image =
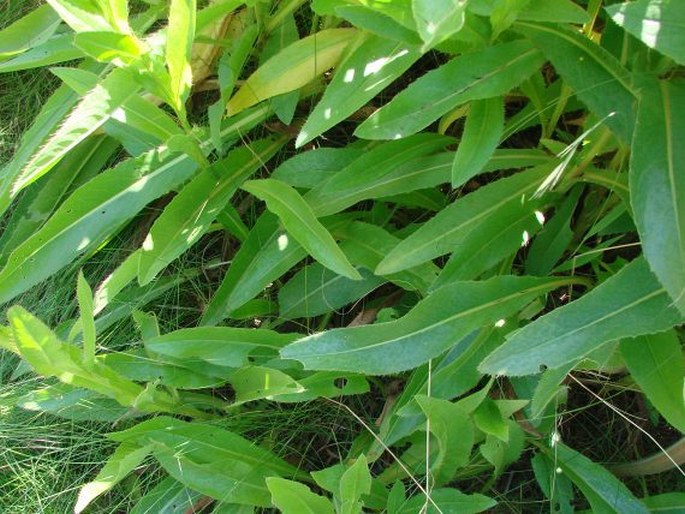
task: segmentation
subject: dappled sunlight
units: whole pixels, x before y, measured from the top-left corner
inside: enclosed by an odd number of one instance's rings
[[[280,251],[285,251],[287,248],[289,244],[289,239],[287,235],[288,234],[283,234],[278,237],[277,241],[278,247]]]
[[[343,80],[344,83],[352,83],[355,77],[355,69],[351,68],[347,70],[346,69]]]
[[[521,246],[523,247],[527,246],[530,240],[530,235],[527,230],[524,230],[522,234],[522,241]]]
[[[506,323],[506,320],[504,319],[499,319],[495,324],[494,326],[498,328],[499,328],[503,327]]]
[[[79,243],[76,248],[77,251],[81,251],[87,248],[90,243],[91,243],[91,239],[87,237],[83,237]]]
[[[534,210],[534,214],[538,223],[542,226],[543,226],[546,220],[545,217],[544,213],[543,213],[540,211],[536,210],[535,212]]]
[[[142,249],[145,251],[152,251],[154,248],[154,242],[151,234],[149,232],[142,245]]]

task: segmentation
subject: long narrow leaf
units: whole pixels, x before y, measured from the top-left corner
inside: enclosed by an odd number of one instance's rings
[[[681,142],[685,136],[685,122],[681,113],[685,112],[685,86],[661,81],[657,83],[651,82],[643,89],[631,155],[630,178],[631,203],[646,258],[651,268],[669,293],[678,309],[685,314],[685,174],[681,171],[685,165],[685,148]]]
[[[643,258],[638,258],[612,277],[581,298],[542,317],[511,335],[504,344],[484,360],[480,367],[481,371],[494,375],[518,376],[537,373],[544,368],[555,368],[574,361],[578,361],[602,344],[626,337],[632,337],[666,330],[677,324],[682,323],[685,319],[672,305],[669,296],[651,272]]]
[[[520,309],[535,298],[567,282],[563,279],[541,279],[526,277],[501,276],[482,282],[463,282],[451,284],[438,290],[422,301],[400,320],[374,325],[330,330],[304,338],[284,348],[281,352],[282,357],[301,361],[307,369],[353,371],[369,374],[385,374],[398,372],[416,367],[439,355],[474,330],[488,323],[494,323]]]
[[[275,179],[264,179],[260,180],[247,181],[242,188],[265,201],[269,210],[278,216],[290,235],[300,243],[314,258],[333,271],[354,280],[361,280],[361,275],[349,262],[335,242],[332,236],[317,219],[308,203],[292,188],[286,184]]]

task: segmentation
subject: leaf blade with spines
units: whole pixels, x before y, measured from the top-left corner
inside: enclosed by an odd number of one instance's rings
[[[669,296],[649,269],[645,260],[641,257],[626,266],[618,273],[579,299],[539,318],[532,323],[510,335],[505,343],[486,358],[479,367],[481,371],[493,375],[518,376],[539,373],[542,367],[555,368],[580,359],[603,344],[625,337],[632,337],[667,330],[685,319],[671,304]]]
[[[275,179],[264,179],[245,182],[241,188],[265,201],[269,210],[278,216],[290,235],[300,243],[314,258],[333,271],[354,280],[358,280],[362,278],[358,271],[353,267],[340,249],[331,235],[317,219],[309,204],[298,194],[296,190],[286,184]]]

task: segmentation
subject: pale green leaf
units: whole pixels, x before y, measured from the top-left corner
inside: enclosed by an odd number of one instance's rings
[[[317,263],[305,267],[279,289],[278,296],[280,318],[287,319],[316,316],[329,312],[336,311],[353,302],[363,297],[385,282],[382,278],[374,276],[369,270],[359,269],[362,280],[353,280],[337,274]],[[345,250],[344,242],[341,247]]]
[[[0,236],[0,264],[4,264],[12,251],[24,242],[43,225],[70,191],[84,184],[99,172],[119,148],[119,143],[113,139],[103,135],[89,138],[71,151],[56,166],[52,172],[30,186],[14,205],[9,218]]]
[[[296,335],[281,334],[263,329],[257,330],[245,328],[221,327],[198,327],[181,329],[144,341],[145,348],[151,353],[171,357],[183,365],[197,360],[218,366],[233,367],[237,368],[248,364],[248,357],[251,352],[259,348],[270,350],[275,354],[278,350],[295,339]]]
[[[644,259],[640,257],[576,301],[552,311],[508,337],[507,342],[485,359],[478,369],[490,374],[514,376],[538,373],[541,369],[558,367],[581,359],[595,349],[606,343],[627,337],[632,337],[667,330],[685,319],[672,305],[669,296],[650,271]]]
[[[54,10],[48,5],[41,5],[7,27],[0,31],[0,61],[20,53],[44,43],[54,34],[61,22],[60,18]]]
[[[145,52],[145,48],[135,37],[124,34],[119,34],[112,32],[83,32],[75,35],[74,40],[74,44],[92,58],[102,62],[112,62],[118,66],[129,65],[137,60]]]
[[[86,365],[90,365],[95,362],[96,340],[96,330],[94,317],[93,296],[92,291],[81,270],[78,275],[77,284],[77,296],[79,307],[79,320],[83,336],[83,361]]]
[[[662,283],[681,312],[685,314],[685,175],[680,171],[685,163],[685,147],[680,143],[685,135],[685,122],[681,114],[685,108],[685,84],[661,81],[647,83],[642,91],[631,156],[630,171],[631,204],[644,252],[650,267]]]
[[[195,505],[203,496],[201,493],[188,488],[181,483],[170,477],[166,477],[157,485],[148,492],[138,501],[129,514],[174,514],[187,514],[187,510]]]
[[[685,418],[684,377],[685,371],[681,346],[677,333],[672,330],[663,333],[646,335],[637,338],[624,340],[620,342],[621,355],[632,376],[648,399],[668,422],[685,434]]]
[[[229,201],[242,182],[272,157],[285,142],[283,138],[260,140],[233,150],[223,159],[213,164],[199,174],[177,194],[153,225],[143,245],[143,250],[140,256],[138,275],[140,284],[145,285],[155,278],[159,272],[196,242],[208,229],[221,210]]]
[[[74,511],[75,514],[79,514],[95,499],[111,489],[139,466],[152,450],[152,445],[140,447],[139,446],[122,443],[107,460],[96,476],[93,480],[80,487]]]
[[[250,180],[243,184],[242,188],[266,202],[269,210],[278,216],[291,237],[298,241],[307,251],[311,255],[322,264],[335,272],[354,280],[361,280],[361,275],[349,262],[325,227],[318,221],[311,207],[294,189],[286,184],[275,179]]]
[[[47,2],[74,31],[79,32],[99,31],[120,32],[119,28],[112,18],[109,6],[98,1],[84,0],[47,0]]]
[[[504,121],[504,109],[503,98],[499,97],[473,101],[470,106],[462,137],[454,157],[452,168],[452,187],[455,188],[464,184],[474,176],[481,172],[483,168],[494,153],[501,139]]]
[[[153,151],[137,159],[129,160],[101,174],[77,190],[66,200],[41,229],[30,237],[11,254],[5,267],[0,272],[0,303],[8,300],[44,279],[71,262],[75,257],[100,244],[118,228],[151,201],[187,180],[196,169],[197,165],[185,156],[170,157],[163,152]],[[31,274],[26,270],[31,267]]]
[[[24,167],[13,183],[10,194],[14,196],[22,189],[50,170],[54,165],[79,143],[89,136],[110,118],[116,109],[136,93],[138,89],[128,71],[121,69],[115,69],[92,89],[81,101],[38,153],[34,155]]]
[[[462,29],[465,17],[466,1],[462,0],[437,1],[435,0],[412,0],[412,10],[417,29],[420,36],[424,43],[422,53],[437,45]]]
[[[272,500],[275,506],[284,514],[334,514],[333,506],[330,501],[324,497],[314,494],[306,485],[293,481],[276,477],[270,477],[266,479],[266,483],[272,496]]]
[[[169,18],[167,30],[167,40],[165,52],[165,59],[170,78],[170,86],[174,110],[185,119],[185,102],[189,95],[193,80],[190,62],[192,45],[195,35],[196,13],[196,0],[171,0],[169,10]]]
[[[649,47],[657,50],[682,65],[685,64],[685,4],[676,0],[638,0],[609,6],[605,8],[615,22],[622,27],[629,33],[639,39]]]
[[[415,81],[357,128],[354,135],[366,139],[396,139],[410,135],[424,128],[444,114],[469,101],[502,95],[515,87],[537,70],[543,63],[543,56],[527,41],[519,40],[501,44],[457,57],[435,70],[429,72]]]
[[[261,66],[247,79],[243,85],[227,104],[227,111],[229,115],[234,115],[248,107],[274,96],[299,89],[332,67],[337,65],[345,49],[357,34],[356,29],[327,29],[302,39],[288,46]]]
[[[524,307],[527,303],[567,281],[559,279],[538,279],[526,277],[501,276],[482,282],[463,282],[451,284],[437,290],[419,303],[407,314],[398,320],[367,326],[334,329],[306,337],[284,348],[281,352],[282,357],[301,361],[307,369],[353,371],[368,374],[387,374],[402,371],[416,367],[439,355],[474,330],[486,324],[492,324]]]
[[[564,23],[571,23],[581,25],[590,21],[589,15],[582,7],[574,3],[573,0],[530,0],[522,11],[516,16],[520,20]]]
[[[266,399],[275,401],[279,401],[279,396],[284,395],[292,395],[296,396],[300,393],[304,392],[305,388],[291,377],[282,371],[276,369],[259,366],[248,366],[240,369],[232,374],[229,381],[235,392],[235,400],[233,405],[239,405],[243,403],[260,399]]]
[[[54,376],[64,383],[79,387],[84,387],[112,398],[126,406],[132,405],[142,390],[141,386],[119,375],[104,365],[96,362],[86,367],[83,363],[82,351],[77,347],[60,341],[54,333],[38,319],[19,306],[13,306],[7,313],[12,329],[17,349],[22,357],[39,373],[46,376]]]
[[[74,45],[74,39],[72,34],[59,34],[52,37],[43,43],[11,58],[0,62],[0,73],[5,73],[36,68],[73,60],[85,57],[85,53]]]
[[[296,140],[296,148],[310,141],[352,114],[363,106],[405,72],[421,55],[417,48],[403,43],[372,35],[365,40],[340,64],[331,82],[326,88],[322,98],[308,118]]]

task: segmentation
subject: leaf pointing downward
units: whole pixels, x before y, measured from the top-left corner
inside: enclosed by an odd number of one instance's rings
[[[332,236],[316,218],[311,208],[299,194],[296,190],[284,183],[274,179],[246,181],[242,188],[266,202],[269,210],[278,216],[288,232],[294,238],[317,260],[322,264],[335,272],[354,280],[362,280],[361,275],[351,264],[335,242]]]

